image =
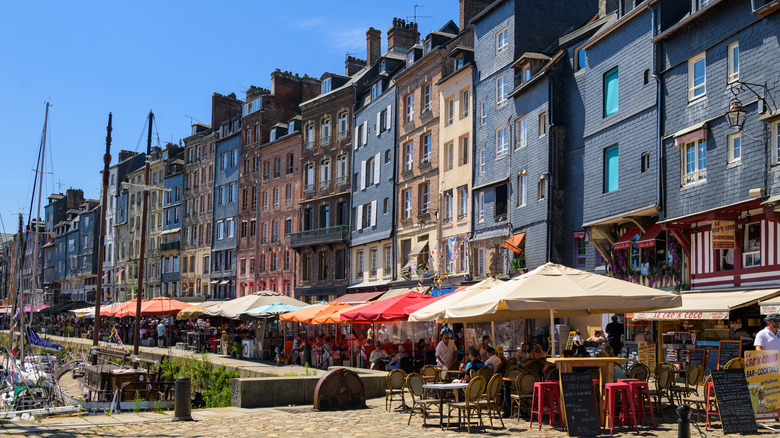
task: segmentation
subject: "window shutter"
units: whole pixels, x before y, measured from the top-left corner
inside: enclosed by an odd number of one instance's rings
[[[375,156],[374,165],[374,175],[373,183],[375,184],[379,184],[380,179],[380,155],[378,152]]]
[[[376,116],[376,136],[379,136],[381,132],[380,130],[381,128],[381,112],[378,112]]]
[[[360,181],[360,189],[363,190],[365,189],[365,185],[366,165],[366,161],[364,160],[365,161],[361,161],[361,171],[359,175]]]
[[[362,205],[357,207],[357,217],[356,221],[357,221],[356,227],[357,231],[362,229],[362,219],[363,207]]]
[[[377,201],[375,200],[370,204],[372,205],[370,223],[371,227],[375,227],[376,223]]]
[[[364,146],[367,142],[367,121],[364,121],[363,126],[364,128],[362,134],[362,143]]]
[[[391,125],[392,108],[391,105],[388,105],[387,109],[386,118],[386,129],[390,131]]]
[[[358,133],[359,135],[359,131],[356,127],[354,131],[353,141],[353,145],[355,150],[357,150],[359,145],[359,138]]]

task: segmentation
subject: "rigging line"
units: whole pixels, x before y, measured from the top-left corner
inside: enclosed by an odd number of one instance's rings
[[[157,123],[157,119],[159,118],[156,114],[153,120],[153,121],[153,123],[154,131],[156,135],[157,143],[157,147],[162,149],[161,145]]]
[[[146,117],[138,141],[134,150],[137,154],[140,147],[141,142],[142,142],[147,129],[148,117]]]

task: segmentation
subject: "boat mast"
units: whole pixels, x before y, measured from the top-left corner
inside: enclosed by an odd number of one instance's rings
[[[18,275],[17,283],[16,304],[19,310],[20,324],[20,345],[21,357],[23,358],[24,344],[24,310],[23,287],[24,257],[24,237],[23,214],[19,213],[19,223],[18,232],[19,238],[17,243]],[[13,327],[13,317],[12,315],[11,327]],[[16,309],[15,305],[12,309]],[[24,364],[22,359],[21,363]]]
[[[101,268],[97,270],[96,289],[96,297],[93,330],[93,347],[98,347],[99,343],[100,311],[102,297],[102,266],[105,256],[105,241],[106,211],[108,207],[107,196],[108,196],[109,176],[110,171],[109,168],[111,160],[110,149],[112,139],[111,135],[112,131],[112,113],[109,113],[108,120],[106,140],[106,150],[103,157],[104,167],[102,174],[102,188],[101,207],[98,238],[99,239],[98,252],[98,263]],[[97,354],[92,355],[92,365],[97,365]]]
[[[133,354],[136,358],[133,362],[133,369],[137,369],[140,345],[140,327],[142,296],[144,274],[145,252],[145,245],[147,229],[147,215],[150,178],[151,145],[152,137],[152,128],[154,117],[153,113],[150,109],[149,120],[145,168],[144,177],[145,178],[143,192],[141,233],[140,250],[140,257],[138,271],[138,283],[134,330],[134,337]]]

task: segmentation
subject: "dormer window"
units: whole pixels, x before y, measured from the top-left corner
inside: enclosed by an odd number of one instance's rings
[[[455,58],[455,69],[457,70],[461,69],[464,65],[464,58],[462,54]]]
[[[371,100],[374,100],[382,94],[382,82],[380,81],[372,86],[371,91]]]
[[[277,128],[273,128],[270,132],[270,141],[272,142],[276,140],[277,138]]]
[[[430,53],[430,52],[432,49],[432,42],[430,37],[425,40],[424,49],[424,54]]]
[[[525,66],[522,71],[522,81],[525,82],[529,81],[531,78],[531,70],[530,66]]]
[[[379,67],[380,72],[386,72],[386,62],[384,59],[380,61],[380,69]]]
[[[321,90],[322,95],[331,91],[332,83],[332,78],[328,78],[322,81]]]
[[[406,67],[411,67],[414,63],[414,52],[413,50],[406,54]]]

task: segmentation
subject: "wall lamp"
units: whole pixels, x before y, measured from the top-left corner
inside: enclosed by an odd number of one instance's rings
[[[726,114],[727,122],[730,128],[735,128],[741,132],[747,116],[747,112],[743,107],[741,101],[737,98],[741,92],[746,90],[751,92],[757,98],[759,103],[758,112],[763,114],[765,103],[768,108],[769,104],[765,97],[767,93],[767,86],[762,84],[757,84],[744,82],[737,80],[728,86],[733,96]],[[763,88],[763,96],[754,90],[754,88]]]

